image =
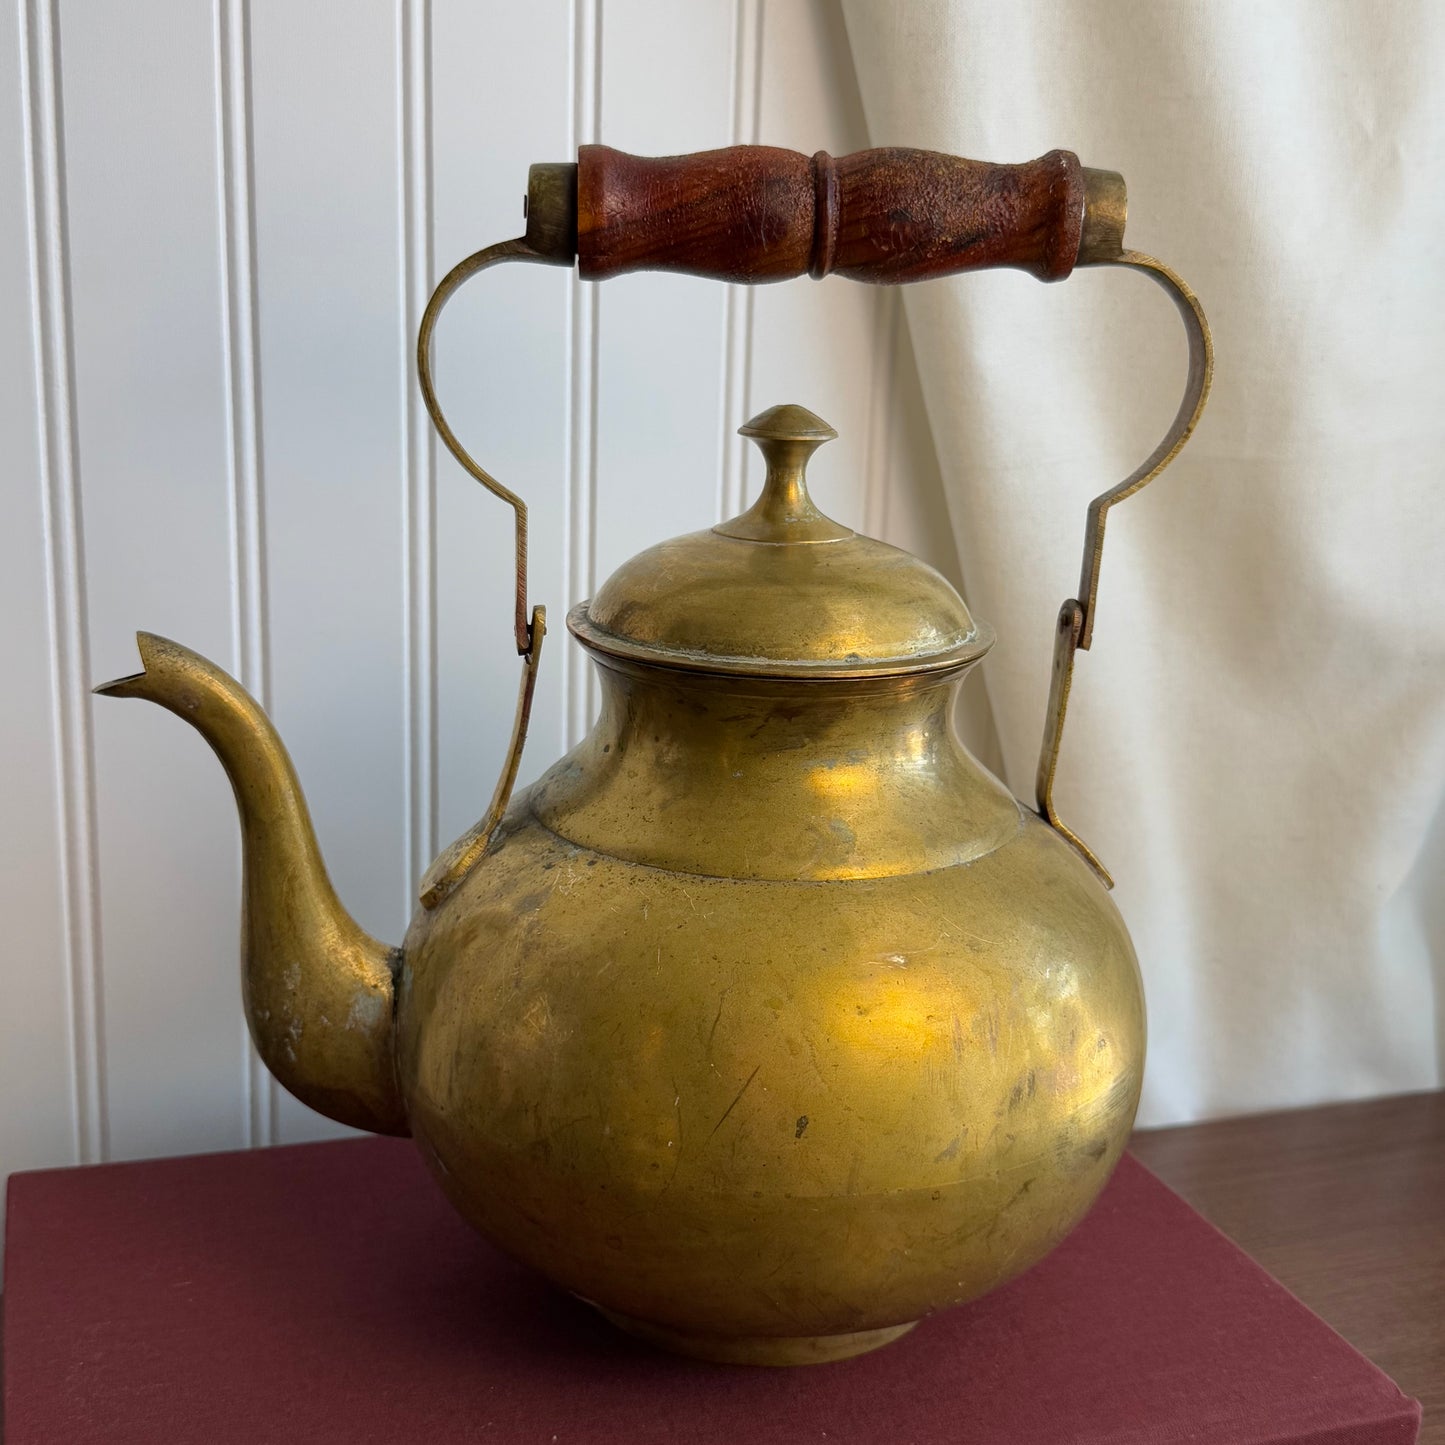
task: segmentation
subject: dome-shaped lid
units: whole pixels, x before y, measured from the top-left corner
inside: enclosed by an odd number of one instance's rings
[[[762,494],[751,508],[731,521],[654,546],[618,568],[591,600],[572,609],[568,627],[588,646],[615,656],[694,670],[782,677],[839,677],[940,670],[957,667],[982,655],[993,642],[991,629],[975,624],[958,592],[940,573],[907,552],[856,533],[820,513],[808,495],[804,473],[807,459],[837,432],[804,407],[790,405],[769,408],[739,430],[759,444],[768,465]]]

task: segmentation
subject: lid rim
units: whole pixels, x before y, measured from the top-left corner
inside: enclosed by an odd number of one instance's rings
[[[566,620],[569,632],[587,647],[609,656],[675,670],[716,675],[820,681],[896,677],[958,670],[982,658],[992,647],[997,637],[991,625],[974,619],[974,631],[960,643],[948,648],[907,657],[861,658],[852,661],[831,659],[772,659],[676,649],[625,638],[600,626],[590,616],[591,598],[570,608]]]

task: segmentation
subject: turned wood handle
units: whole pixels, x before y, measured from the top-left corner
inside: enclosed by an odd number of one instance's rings
[[[643,158],[597,144],[579,150],[576,189],[577,258],[581,277],[594,280],[638,270],[674,270],[742,283],[836,274],[879,284],[909,282],[985,267],[1016,267],[1049,281],[1065,278],[1079,259],[1086,230],[1086,177],[1107,176],[1123,185],[1112,173],[1086,172],[1075,155],[1059,149],[1020,165],[991,164],[916,149],[878,148],[835,159],[822,151],[812,157],[775,147],[741,146],[677,157]],[[1122,241],[1122,212],[1113,246]]]

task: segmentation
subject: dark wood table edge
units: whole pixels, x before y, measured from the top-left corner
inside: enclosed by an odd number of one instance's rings
[[[1135,1156],[1423,1405],[1425,1415],[1419,1445],[1445,1445],[1445,1091],[1431,1091],[1136,1131],[1129,1148]]]

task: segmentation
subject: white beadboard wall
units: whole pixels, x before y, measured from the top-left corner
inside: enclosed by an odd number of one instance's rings
[[[659,154],[752,140],[841,154],[867,144],[841,17],[831,0],[541,0],[132,0],[127,5],[7,0],[0,41],[0,417],[6,444],[0,527],[5,687],[0,696],[0,901],[5,1009],[0,1024],[0,1170],[302,1140],[339,1132],[276,1089],[254,1059],[241,1022],[237,965],[238,843],[228,784],[200,739],[159,708],[91,699],[90,684],[135,669],[134,630],[171,634],[229,666],[270,709],[297,762],[336,886],[366,928],[400,937],[425,863],[485,805],[507,740],[518,666],[510,641],[511,532],[507,513],[438,453],[415,387],[409,352],[433,279],[471,249],[519,232],[527,166],[594,140]],[[897,293],[830,280],[741,291],[685,277],[628,277],[594,288],[551,268],[512,268],[478,279],[450,308],[438,339],[438,382],[456,429],[532,507],[531,589],[553,618],[523,782],[584,731],[595,696],[586,661],[561,626],[566,608],[638,548],[739,511],[754,489],[754,462],[733,428],[766,404],[800,400],[842,432],[813,468],[825,508],[955,570],[954,554]]]

